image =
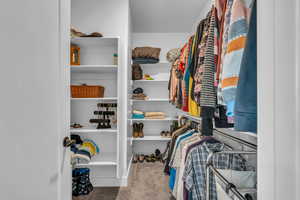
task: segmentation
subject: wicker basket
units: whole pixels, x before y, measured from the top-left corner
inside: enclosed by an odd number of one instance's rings
[[[104,97],[104,89],[106,89],[102,86],[92,86],[84,85],[78,86],[72,85],[71,88],[71,94],[72,98],[100,98]]]

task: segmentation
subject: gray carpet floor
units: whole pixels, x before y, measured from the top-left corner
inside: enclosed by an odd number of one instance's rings
[[[163,174],[163,164],[158,162],[154,163],[146,163],[142,163],[132,164],[130,176],[128,182],[128,187],[114,188],[95,188],[93,192],[89,196],[79,197],[73,198],[73,200],[169,200],[170,196],[168,186],[168,177]]]

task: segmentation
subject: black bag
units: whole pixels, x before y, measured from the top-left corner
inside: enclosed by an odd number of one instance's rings
[[[138,64],[133,64],[132,67],[132,80],[139,80],[143,79],[143,72],[141,66]]]

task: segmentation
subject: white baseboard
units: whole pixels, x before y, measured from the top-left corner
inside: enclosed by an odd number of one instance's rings
[[[130,175],[132,163],[133,157],[133,155],[130,160],[130,162],[127,170],[126,175],[121,178],[116,178],[98,177],[93,177],[92,176],[91,181],[94,187],[127,187],[128,185],[128,179]]]

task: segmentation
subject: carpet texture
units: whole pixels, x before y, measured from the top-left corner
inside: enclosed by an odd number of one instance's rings
[[[115,188],[106,188],[108,187],[100,188],[94,188],[94,191],[90,195],[79,197],[74,197],[73,200],[170,200],[170,194],[168,186],[168,177],[163,174],[163,164],[157,162],[155,163],[142,163],[132,164],[130,175],[128,182],[128,187]]]

